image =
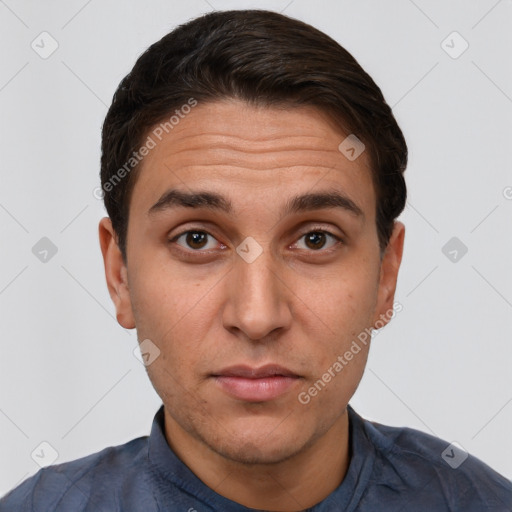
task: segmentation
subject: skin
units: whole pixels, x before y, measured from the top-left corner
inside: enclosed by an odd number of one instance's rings
[[[152,384],[164,403],[166,440],[177,455],[206,485],[225,497],[252,508],[280,511],[302,510],[321,501],[342,482],[350,461],[347,406],[361,379],[367,359],[368,344],[306,405],[299,403],[298,393],[307,392],[361,333],[392,310],[398,272],[402,256],[405,227],[398,221],[381,260],[375,220],[375,195],[366,152],[351,162],[336,148],[346,136],[313,107],[285,108],[254,107],[237,100],[225,100],[198,105],[145,157],[134,188],[130,206],[126,265],[122,258],[110,220],[104,217],[98,226],[109,292],[116,308],[118,322],[126,329],[136,328],[139,341],[150,339],[162,352],[147,368]],[[285,393],[275,399],[254,403],[234,398],[219,387],[211,374],[236,363],[259,367],[270,363],[282,365],[300,376]],[[167,189],[219,192],[232,200],[232,214],[210,209],[176,207],[149,216],[148,211]],[[287,200],[294,195],[335,189],[352,199],[365,214],[359,217],[339,207],[281,215]],[[235,250],[250,235],[264,251],[254,262],[248,264]],[[205,248],[187,245],[187,237],[174,238],[188,229],[210,233]],[[343,243],[326,235],[324,247],[307,245],[305,234],[322,230],[343,238]]]

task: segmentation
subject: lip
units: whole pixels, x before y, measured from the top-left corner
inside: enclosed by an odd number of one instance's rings
[[[212,375],[215,381],[224,392],[233,397],[243,401],[252,402],[264,402],[276,399],[286,393],[301,377],[290,370],[282,366],[271,364],[256,368],[244,365],[231,366],[220,371]]]

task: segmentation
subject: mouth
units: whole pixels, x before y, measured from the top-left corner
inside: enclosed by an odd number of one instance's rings
[[[237,399],[248,402],[264,402],[276,399],[284,394],[301,379],[301,377],[284,367],[277,365],[266,365],[258,368],[242,365],[237,366],[232,366],[212,375],[217,385],[227,394]]]

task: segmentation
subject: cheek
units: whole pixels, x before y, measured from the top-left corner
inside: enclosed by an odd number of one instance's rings
[[[218,279],[211,284],[207,279],[184,278],[184,273],[175,268],[171,269],[169,265],[159,267],[154,263],[138,273],[130,289],[134,316],[139,340],[150,339],[161,350],[158,359],[146,368],[151,379],[159,388],[172,393],[179,392],[181,382],[190,386],[195,363],[202,358],[203,351],[208,350],[203,341],[207,339],[218,310],[218,289],[212,286]]]
[[[168,255],[163,262],[157,258],[138,267],[133,284],[130,282],[130,295],[138,332],[150,338],[150,334],[163,340],[183,328],[183,323],[196,325],[197,321],[204,317],[205,305],[208,301],[208,292],[211,286],[208,280],[201,276],[199,272],[192,273],[178,266],[169,264]]]
[[[363,275],[354,270],[325,279],[297,292],[297,295],[307,297],[301,309],[306,313],[301,317],[309,319],[303,325],[305,335],[309,342],[305,349],[312,366],[315,379],[321,379],[318,403],[348,399],[357,386],[364,370],[371,338],[371,325],[377,301],[377,273]],[[327,383],[324,390],[321,383]]]
[[[319,322],[323,323],[326,330],[330,330],[334,334],[344,333],[357,336],[360,329],[364,329],[371,320],[377,303],[378,280],[377,275],[343,269],[337,274],[333,274],[320,280],[303,283],[298,281],[295,291],[298,297],[302,299],[305,308],[309,308],[316,316]]]

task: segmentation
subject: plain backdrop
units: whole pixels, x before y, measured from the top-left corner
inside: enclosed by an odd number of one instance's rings
[[[99,184],[100,128],[115,89],[142,51],[177,25],[211,9],[268,8],[304,20],[329,34],[350,51],[381,87],[407,139],[411,159],[406,174],[409,198],[400,220],[406,224],[405,248],[396,297],[404,309],[375,336],[363,381],[351,403],[362,416],[387,424],[413,427],[458,444],[511,479],[510,434],[512,430],[511,342],[512,338],[512,68],[512,1],[378,0],[173,1],[111,0],[0,1],[0,173],[0,228],[1,232],[0,301],[2,335],[0,365],[0,496],[40,468],[34,453],[56,454],[56,463],[74,459],[149,433],[152,418],[161,403],[133,351],[137,348],[136,333],[119,327],[107,290],[96,228],[106,210],[92,192]],[[44,262],[39,251],[43,246],[49,251]]]

